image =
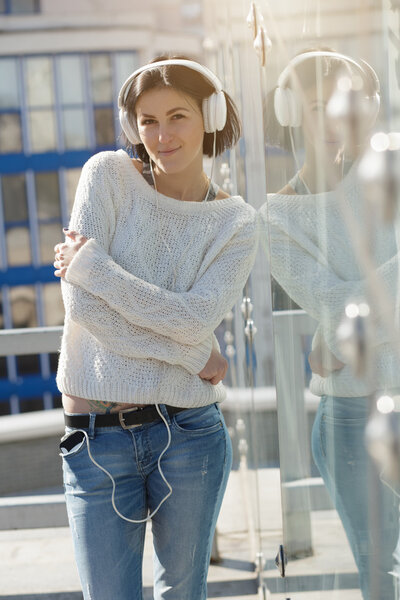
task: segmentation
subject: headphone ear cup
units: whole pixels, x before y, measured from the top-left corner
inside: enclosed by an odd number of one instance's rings
[[[129,118],[128,113],[123,107],[119,111],[119,118],[121,127],[130,142],[135,145],[141,144],[142,142],[139,135],[136,124],[132,122]]]
[[[299,96],[297,92],[291,89],[288,89],[290,100],[289,99],[290,107],[290,125],[295,128],[301,126],[302,122],[302,104]]]
[[[222,131],[226,125],[227,117],[227,106],[226,97],[223,91],[213,94],[217,96],[216,103],[216,127],[217,131]]]
[[[216,92],[207,98],[203,99],[202,106],[203,119],[205,131],[208,133],[213,133],[216,131],[220,131],[225,127],[227,116],[227,107],[225,94],[222,92]]]
[[[281,126],[289,126],[289,107],[287,95],[287,87],[286,89],[279,87],[277,87],[274,94],[274,109],[276,118],[278,122]]]
[[[281,126],[300,127],[302,120],[302,109],[301,104],[297,95],[291,88],[287,88],[277,87],[274,96],[274,108],[276,117]]]

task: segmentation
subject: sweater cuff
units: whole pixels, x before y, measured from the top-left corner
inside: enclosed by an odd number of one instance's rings
[[[194,346],[190,346],[187,354],[182,362],[182,366],[184,366],[190,374],[197,375],[204,368],[208,361],[210,357],[213,345],[212,336],[209,336],[206,340]]]
[[[104,252],[94,238],[90,238],[78,251],[67,268],[65,278],[67,282],[78,285],[86,290],[90,292],[90,282],[93,276],[92,270],[96,265],[96,256],[97,260],[104,258]]]

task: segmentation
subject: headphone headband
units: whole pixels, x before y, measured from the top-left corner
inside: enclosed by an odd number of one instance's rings
[[[363,67],[365,67],[369,73],[375,85],[375,92],[380,93],[380,86],[378,77],[375,71],[370,64],[363,60],[361,60],[361,64],[347,55],[331,51],[311,51],[309,52],[304,52],[294,57],[283,70],[278,79],[278,87],[284,88],[291,73],[297,65],[303,62],[308,58],[319,58],[317,57],[335,58],[354,65],[355,67],[365,75],[366,72]]]
[[[202,111],[205,133],[215,133],[224,129],[227,118],[227,104],[220,80],[206,67],[197,62],[185,59],[167,59],[147,64],[134,71],[123,84],[120,90],[118,98],[119,116],[121,126],[129,141],[134,145],[142,143],[135,118],[131,119],[126,106],[126,102],[128,94],[135,77],[144,71],[167,65],[174,65],[186,67],[196,71],[202,75],[214,88],[214,92],[202,100]]]
[[[371,127],[375,121],[379,111],[380,101],[380,86],[378,76],[372,67],[364,60],[357,61],[343,54],[330,51],[311,51],[309,52],[304,52],[294,57],[288,64],[279,76],[277,85],[274,95],[274,109],[277,120],[282,126],[297,127],[301,125],[303,112],[302,99],[296,87],[292,88],[288,85],[288,79],[293,72],[296,66],[310,58],[330,58],[340,60],[355,66],[364,78],[368,75],[373,84],[374,88],[369,96],[371,109],[370,116]]]
[[[132,73],[123,84],[120,90],[118,98],[118,108],[125,106],[126,100],[132,83],[136,76],[145,71],[154,68],[167,65],[174,65],[187,67],[200,73],[214,86],[216,92],[218,93],[222,91],[222,85],[219,79],[206,67],[197,62],[185,59],[167,59],[160,61],[150,63],[139,68]]]

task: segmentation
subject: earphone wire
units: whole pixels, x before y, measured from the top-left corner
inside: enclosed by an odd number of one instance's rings
[[[154,511],[146,517],[142,519],[132,519],[127,517],[120,512],[117,507],[115,501],[116,484],[114,478],[111,473],[96,461],[91,453],[89,435],[84,429],[77,429],[76,432],[80,432],[86,437],[88,455],[93,464],[108,476],[112,483],[113,487],[111,497],[111,502],[114,510],[119,517],[127,522],[139,524],[149,521],[158,511],[162,505],[172,494],[172,487],[166,478],[161,467],[161,460],[171,443],[171,433],[169,425],[160,408],[156,402],[155,406],[158,413],[166,427],[168,436],[167,444],[159,455],[157,463],[159,472],[162,479],[168,488],[168,492],[160,502]]]

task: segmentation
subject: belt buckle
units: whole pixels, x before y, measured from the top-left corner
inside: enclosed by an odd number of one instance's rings
[[[120,411],[119,410],[118,416],[119,414],[119,420],[121,427],[125,430],[127,430],[133,427],[137,427],[141,425],[143,423],[140,423],[129,425],[126,424],[124,414],[133,412],[137,412],[139,409],[139,407],[135,407],[128,409]]]

